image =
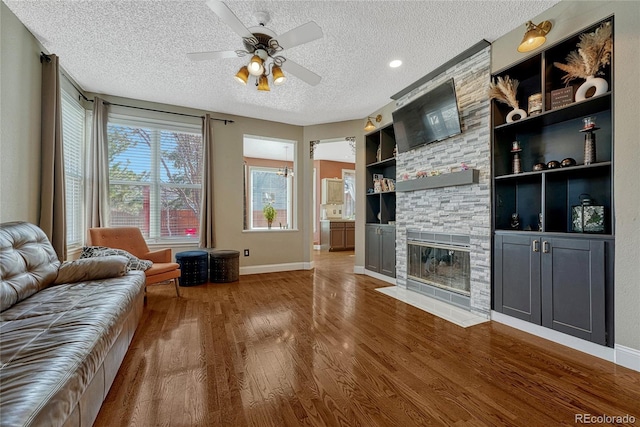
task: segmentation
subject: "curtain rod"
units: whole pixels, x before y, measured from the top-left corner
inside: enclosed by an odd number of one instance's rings
[[[104,102],[109,105],[142,110],[148,111],[164,113],[182,116],[198,118],[203,118],[204,116],[195,115],[168,111],[135,106],[128,105],[115,103],[110,102],[105,100]],[[228,123],[234,123],[234,120],[228,119],[223,119],[212,117],[209,119],[211,120],[224,122],[225,126]],[[93,102],[93,100],[88,100],[89,102]]]
[[[189,117],[200,118],[205,116],[191,115],[193,114],[180,113],[156,109],[147,108],[121,104],[115,103],[110,102],[105,100],[106,104],[122,107],[142,110],[156,112],[164,113],[183,116]],[[62,76],[68,81],[85,101],[90,102],[95,102],[91,99],[88,99],[83,93],[75,84],[65,73],[61,71]],[[212,117],[209,119],[216,121],[224,122],[225,126],[228,123],[234,123],[234,120],[228,119],[223,119]],[[51,60],[49,56],[42,51],[40,57],[40,62],[46,61],[49,62]]]

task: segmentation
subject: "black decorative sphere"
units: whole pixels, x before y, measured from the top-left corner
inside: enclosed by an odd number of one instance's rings
[[[572,158],[566,158],[562,160],[560,164],[561,167],[566,167],[575,166],[576,164],[576,160]]]
[[[552,160],[547,163],[547,167],[548,169],[552,169],[559,168],[560,166],[560,162],[556,161],[557,160]]]

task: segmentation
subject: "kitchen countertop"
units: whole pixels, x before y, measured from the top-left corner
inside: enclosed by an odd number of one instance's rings
[[[325,219],[319,220],[322,222],[355,222],[355,219],[346,219],[332,218],[330,219]]]

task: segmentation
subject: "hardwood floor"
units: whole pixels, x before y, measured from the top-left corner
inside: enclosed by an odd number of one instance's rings
[[[240,276],[240,282],[181,288],[182,298],[176,298],[173,285],[150,286],[143,318],[128,353],[96,421],[96,426],[407,426],[542,426],[575,425],[575,414],[622,416],[630,413],[640,425],[640,373],[624,368],[491,321],[465,329],[375,291],[388,284],[365,276],[353,274],[353,255],[342,253],[321,253],[316,259],[315,270]]]

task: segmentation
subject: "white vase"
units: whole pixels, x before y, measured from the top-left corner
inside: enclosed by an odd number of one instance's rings
[[[507,115],[506,120],[507,124],[527,117],[527,114],[525,110],[518,108],[513,110]],[[518,116],[517,119],[513,117]]]
[[[585,101],[587,92],[592,88],[595,88],[595,92],[592,96],[597,96],[606,93],[608,89],[608,84],[606,80],[602,78],[598,77],[589,76],[586,80],[578,89],[575,95],[575,101]]]

